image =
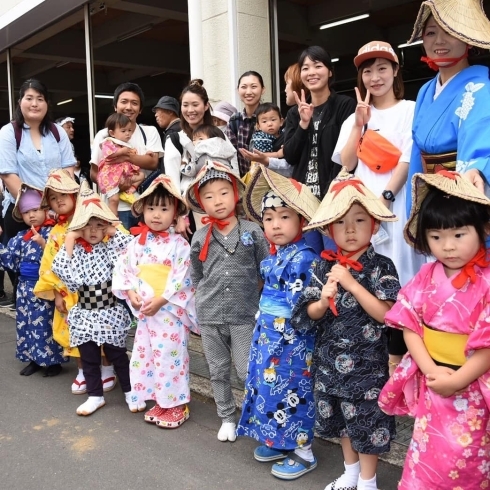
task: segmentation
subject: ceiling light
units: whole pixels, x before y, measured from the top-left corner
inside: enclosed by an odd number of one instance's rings
[[[410,47],[422,44],[424,42],[421,40],[419,40],[412,43],[405,43],[398,45],[398,48],[403,48]]]
[[[120,42],[131,38],[148,31],[152,29],[154,26],[154,24],[149,24],[147,25],[142,27],[123,35],[117,38],[117,41]]]
[[[58,106],[69,103],[73,101],[73,99],[69,98],[71,99],[68,99],[61,101],[57,103]]]
[[[335,63],[339,61],[339,58],[332,58],[331,61],[333,63]]]
[[[105,99],[112,99],[115,97],[112,95],[107,95],[99,94],[95,94],[94,98]]]
[[[348,23],[368,18],[371,14],[362,14],[360,15],[341,20],[335,22],[322,25],[319,29],[321,30],[330,28]]]

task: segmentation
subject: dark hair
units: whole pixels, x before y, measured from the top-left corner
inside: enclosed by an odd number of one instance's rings
[[[488,233],[487,229],[490,219],[490,210],[488,206],[446,194],[446,193],[434,187],[430,186],[428,192],[421,205],[418,215],[418,220],[414,248],[419,252],[425,255],[431,255],[431,253],[426,234],[427,230],[432,230],[458,228],[466,226],[473,226],[478,234],[481,244],[484,244]]]
[[[145,101],[143,92],[139,85],[131,82],[124,82],[117,87],[114,92],[113,103],[113,107],[116,108],[120,95],[124,92],[130,92],[135,93],[139,97],[140,101],[140,108],[142,109]]]
[[[301,72],[299,63],[294,63],[293,65],[289,66],[284,75],[284,80],[287,84],[288,79],[292,80],[291,81],[291,87],[294,92],[296,92],[300,97],[302,89],[305,93],[305,97],[308,97],[310,93],[308,89],[304,85],[301,79]]]
[[[242,78],[249,76],[253,76],[257,78],[259,81],[259,83],[263,89],[264,87],[264,83],[263,78],[258,72],[251,70],[244,72],[240,77],[238,81],[237,88],[238,88],[241,82]]]
[[[108,130],[113,131],[117,128],[123,128],[131,124],[131,121],[126,115],[118,113],[113,113],[108,117],[106,121],[105,126]]]
[[[192,133],[193,138],[199,135],[203,135],[209,138],[217,137],[226,140],[226,138],[222,130],[215,126],[211,125],[203,124],[196,128]]]
[[[301,69],[307,57],[314,62],[319,62],[325,65],[332,74],[328,81],[328,87],[330,88],[334,81],[333,72],[333,66],[330,55],[325,49],[319,46],[310,46],[303,51],[300,56],[298,60],[298,64]]]
[[[165,187],[161,185],[157,185],[153,192],[152,192],[143,199],[143,206],[147,205],[150,206],[155,206],[163,204],[172,203],[174,202],[175,197],[169,193]]]
[[[41,135],[46,135],[49,133],[52,120],[50,112],[50,97],[47,88],[43,83],[36,79],[27,79],[21,86],[19,90],[19,96],[18,103],[15,109],[13,120],[21,129],[25,122],[24,116],[21,110],[20,103],[25,94],[28,89],[32,89],[34,90],[44,97],[48,107],[46,114],[40,124],[39,128]]]
[[[275,104],[271,102],[266,102],[268,103],[263,103],[258,106],[255,112],[255,114],[257,119],[257,121],[259,116],[265,113],[273,111],[277,112],[277,113],[281,119],[282,115],[279,107]]]
[[[394,71],[398,69],[396,76],[394,78],[393,85],[393,89],[394,95],[396,100],[402,100],[404,96],[404,85],[402,77],[401,69],[398,64],[390,60],[386,60],[391,64]],[[362,76],[363,70],[372,66],[378,58],[373,58],[365,60],[358,68],[357,85],[362,99],[366,98],[367,91],[363,83]]]
[[[209,100],[208,95],[206,90],[203,86],[203,80],[199,79],[192,79],[189,83],[183,90],[181,94],[179,99],[182,105],[182,100],[184,95],[189,92],[194,94],[201,98],[204,104],[204,105],[208,105],[208,109],[205,111],[202,122],[204,125],[208,125],[212,126],[213,122],[211,112],[211,108],[209,104]],[[189,124],[186,120],[185,117],[181,117],[181,127],[184,132],[190,137],[192,136],[192,129]]]

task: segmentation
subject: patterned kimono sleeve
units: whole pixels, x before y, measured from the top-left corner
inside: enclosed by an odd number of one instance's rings
[[[293,309],[291,321],[292,327],[303,333],[314,331],[318,328],[325,319],[325,316],[319,320],[313,320],[308,316],[307,308],[309,303],[318,301],[320,299],[323,286],[318,281],[316,278],[322,278],[326,277],[327,270],[326,261],[317,261],[312,269],[313,271],[310,275],[311,279],[307,286],[301,292]]]
[[[470,333],[466,347],[466,352],[479,349],[490,349],[490,291],[488,291],[482,298],[479,305],[474,309],[480,313],[477,316],[476,322],[473,323],[472,318],[470,318],[470,327],[472,323],[475,329]]]
[[[312,272],[316,265],[317,255],[308,250],[298,252],[295,256],[291,265],[288,281],[287,300],[292,309],[293,309],[301,294],[310,282]]]
[[[137,263],[137,257],[135,249],[139,237],[130,237],[131,239],[125,248],[125,250],[120,254],[115,263],[112,280],[112,291],[115,296],[121,299],[129,300],[128,291],[132,290],[136,290],[139,281],[137,276],[138,272]]]
[[[18,273],[21,259],[22,251],[22,242],[25,231],[22,231],[14,237],[9,240],[7,246],[0,245],[0,268],[3,270],[7,269]]]
[[[413,278],[399,291],[396,302],[390,310],[385,314],[385,323],[387,326],[399,329],[407,328],[422,336],[423,327],[422,322],[422,314],[423,298],[420,296],[423,289],[423,279],[427,276],[429,264],[425,264],[421,269],[417,275]]]
[[[109,140],[104,140],[101,144],[101,148],[103,160],[104,160],[109,156],[117,151],[119,148],[113,141]]]
[[[52,270],[64,283],[70,292],[76,292],[83,285],[83,281],[78,276],[77,272],[76,255],[79,245],[75,245],[72,257],[71,259],[66,252],[65,246],[64,244],[54,258],[52,265]]]
[[[116,229],[116,233],[111,237],[107,240],[106,244],[110,259],[112,264],[115,265],[117,261],[120,256],[126,249],[129,243],[133,240],[133,236],[126,233],[119,229]]]
[[[465,91],[461,99],[461,104],[456,110],[456,114],[459,118],[459,124],[457,148],[457,171],[464,172],[471,169],[477,169],[482,172],[488,184],[490,180],[490,134],[488,128],[490,128],[490,114],[487,109],[490,105],[490,96],[489,83],[487,79],[486,83],[476,83],[470,82],[465,87]]]

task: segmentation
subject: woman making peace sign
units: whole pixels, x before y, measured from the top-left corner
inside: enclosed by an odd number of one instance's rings
[[[383,223],[383,227],[378,234],[373,237],[373,245],[376,252],[392,259],[397,269],[402,286],[414,276],[425,261],[421,255],[417,255],[403,238],[403,229],[407,220],[405,209],[406,186],[412,143],[411,131],[415,102],[403,100],[404,88],[397,56],[389,44],[381,41],[372,41],[361,48],[353,61],[358,70],[357,105],[355,113],[348,118],[342,126],[339,137],[332,159],[336,162],[355,172],[368,188],[374,192],[387,207],[400,219],[396,222]],[[390,347],[390,362],[392,367],[400,358],[391,356],[402,356],[406,351],[402,336],[395,332],[399,339],[392,339]]]

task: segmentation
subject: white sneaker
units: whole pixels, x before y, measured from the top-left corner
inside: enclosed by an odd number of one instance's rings
[[[89,396],[86,402],[81,405],[77,408],[76,413],[79,415],[87,416],[93,413],[98,409],[105,405],[105,400],[103,396],[100,397],[96,396]]]
[[[234,442],[236,439],[236,425],[235,423],[227,422],[223,422],[217,436],[218,440],[222,441],[223,442],[227,441]]]
[[[139,401],[138,396],[131,391],[126,393],[125,394],[125,400],[131,412],[135,413],[143,411],[146,409],[146,403],[143,401]]]

